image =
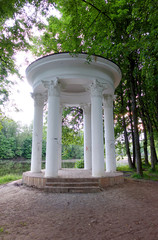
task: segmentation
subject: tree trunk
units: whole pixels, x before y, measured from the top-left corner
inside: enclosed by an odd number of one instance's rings
[[[133,128],[133,124],[131,112],[131,103],[129,103],[128,107],[129,105],[129,114],[131,129],[132,140],[133,154],[133,164],[135,168],[136,160],[135,145],[134,134]]]
[[[134,166],[131,158],[131,155],[129,146],[128,133],[127,135],[126,123],[124,114],[124,110],[125,108],[124,103],[123,92],[122,85],[120,86],[121,92],[121,104],[122,108],[121,111],[123,118],[123,122],[124,136],[125,140],[126,152],[128,159],[128,164],[130,168],[135,168],[135,164]]]
[[[151,167],[154,172],[155,168],[155,165],[157,161],[157,157],[155,147],[154,141],[154,137],[152,125],[149,117],[148,120],[148,128],[149,134],[150,144],[151,158]]]
[[[130,168],[135,168],[135,166],[132,161],[131,156],[129,145],[128,134],[127,133],[125,119],[124,114],[123,117],[123,123],[124,135],[125,139],[126,151],[128,158],[128,163]]]
[[[142,118],[143,132],[144,130],[143,134],[144,132],[144,143],[143,147],[144,149],[144,153],[145,165],[149,165],[148,157],[147,142],[147,137],[146,126],[145,126],[143,118]]]
[[[141,84],[138,86],[137,87],[138,94],[139,98],[140,106],[140,111],[141,117],[143,128],[144,139],[143,143],[144,153],[145,164],[148,165],[149,165],[148,157],[147,142],[147,135],[145,121],[145,114],[146,110],[145,112],[144,102],[142,101],[141,94]]]
[[[142,166],[141,158],[140,147],[139,139],[138,124],[138,118],[137,114],[136,101],[135,86],[134,77],[133,78],[134,66],[135,62],[131,58],[129,59],[130,63],[130,77],[129,75],[130,81],[131,94],[132,104],[133,121],[134,131],[135,146],[136,154],[136,161],[137,169],[137,173],[142,176],[143,175]]]

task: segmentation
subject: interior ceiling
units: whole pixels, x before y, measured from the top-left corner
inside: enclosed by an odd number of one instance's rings
[[[62,88],[62,92],[73,93],[79,93],[86,92],[85,87],[83,85],[79,84],[70,84],[66,85]]]

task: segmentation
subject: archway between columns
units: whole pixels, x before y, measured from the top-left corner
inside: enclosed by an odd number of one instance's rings
[[[84,141],[83,120],[83,108],[80,106],[65,106],[67,107],[63,107],[62,124],[62,151],[62,157],[63,158],[59,157],[59,162],[61,158],[62,159],[62,163],[59,168],[74,168],[78,167],[83,168],[84,148]]]
[[[48,101],[48,120],[47,135],[46,158],[46,167],[44,177],[48,178],[52,178],[58,177],[61,166],[61,138],[62,106],[79,106],[83,108],[84,116],[84,153],[85,169],[91,171],[92,177],[105,177],[104,160],[103,125],[102,114],[102,105],[104,109],[106,160],[106,172],[116,172],[115,147],[114,135],[113,112],[113,101],[115,88],[117,87],[121,79],[121,72],[118,66],[112,62],[104,58],[97,56],[92,56],[91,61],[88,63],[86,54],[79,54],[76,56],[64,53],[47,56],[39,59],[34,62],[27,68],[26,73],[27,78],[33,89],[34,107],[34,119],[32,152],[31,167],[31,173],[41,173],[42,138],[43,112],[44,101]]]

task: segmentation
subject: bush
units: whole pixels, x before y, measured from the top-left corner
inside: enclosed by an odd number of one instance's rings
[[[62,158],[63,160],[72,159],[79,159],[83,158],[84,149],[83,146],[77,145],[62,145]]]
[[[24,140],[22,148],[23,151],[22,156],[23,157],[27,159],[31,159],[32,144],[32,137],[30,136]]]
[[[77,160],[75,164],[75,168],[84,168],[84,160],[82,158],[81,160]]]

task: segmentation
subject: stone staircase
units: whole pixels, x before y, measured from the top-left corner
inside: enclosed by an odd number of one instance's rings
[[[61,193],[92,193],[99,192],[102,190],[99,185],[99,179],[97,178],[48,178],[47,177],[46,182],[44,189],[46,192]]]

